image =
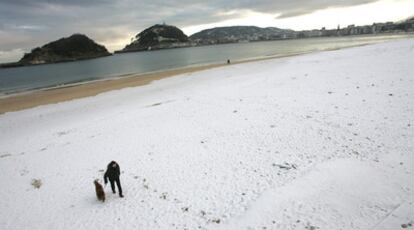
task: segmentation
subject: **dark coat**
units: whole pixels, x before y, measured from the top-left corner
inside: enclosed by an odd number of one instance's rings
[[[113,161],[108,164],[107,169],[104,175],[104,179],[105,185],[108,181],[108,178],[111,181],[119,180],[120,172],[120,168],[118,164],[114,161]],[[116,167],[113,167],[113,164],[116,164]]]

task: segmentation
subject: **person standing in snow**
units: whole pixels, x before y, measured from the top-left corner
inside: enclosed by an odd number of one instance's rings
[[[115,181],[118,188],[119,195],[121,198],[123,197],[122,192],[122,190],[120,182],[120,177],[119,179],[120,173],[120,168],[117,162],[113,161],[112,161],[108,164],[107,169],[104,175],[104,180],[105,186],[107,183],[109,178],[109,180],[113,193],[116,193],[115,188]]]

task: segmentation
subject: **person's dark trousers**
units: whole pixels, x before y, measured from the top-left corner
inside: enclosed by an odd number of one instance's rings
[[[112,180],[110,180],[110,182],[113,193],[116,193],[115,188],[115,181],[118,188],[119,194],[122,198],[122,189],[119,178],[118,179]]]

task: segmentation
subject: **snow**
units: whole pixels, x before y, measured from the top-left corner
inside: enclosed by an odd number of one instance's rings
[[[368,46],[232,65],[178,76],[154,82],[149,85],[112,91],[91,97],[0,115],[0,229],[269,229],[397,229],[414,226],[414,67],[414,40],[410,39]],[[93,180],[103,176],[103,170],[112,159],[120,164],[124,198],[110,192],[109,186],[105,187],[107,200],[104,204],[96,200]],[[31,185],[33,179],[41,179],[42,185],[37,189]]]

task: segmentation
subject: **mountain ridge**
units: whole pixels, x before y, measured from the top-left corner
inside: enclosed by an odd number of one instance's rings
[[[282,29],[275,27],[266,27],[264,28],[256,26],[228,26],[224,27],[217,27],[200,31],[190,36],[190,39],[195,42],[203,44],[212,44],[225,43],[240,42],[273,40],[284,39],[291,37],[295,31],[288,29]]]

